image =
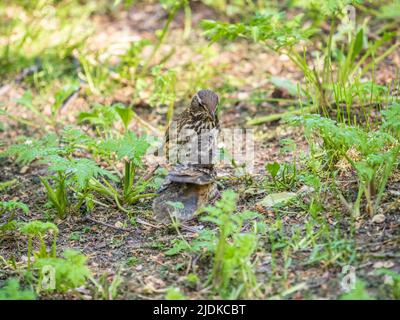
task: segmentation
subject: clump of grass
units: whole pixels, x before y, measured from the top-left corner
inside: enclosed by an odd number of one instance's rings
[[[266,48],[281,54],[286,54],[289,58],[304,74],[305,82],[298,91],[306,94],[310,102],[309,111],[321,109],[327,115],[331,109],[337,109],[339,118],[343,120],[350,120],[352,105],[359,103],[364,104],[376,103],[380,101],[371,101],[372,95],[365,95],[360,88],[362,84],[361,77],[375,68],[375,66],[398,47],[398,43],[389,46],[382,54],[379,50],[384,44],[388,44],[394,37],[394,33],[387,33],[364,49],[366,40],[363,27],[356,28],[355,24],[349,26],[349,30],[339,46],[335,38],[335,32],[338,27],[337,21],[347,16],[345,1],[333,1],[326,9],[319,8],[320,15],[330,21],[330,31],[328,37],[317,37],[322,31],[318,23],[311,25],[307,24],[303,14],[287,20],[284,13],[259,13],[243,22],[231,23],[207,20],[202,21],[206,36],[210,38],[212,42],[220,40],[234,41],[238,38],[243,38],[264,44]],[[307,57],[306,41],[317,38],[323,43],[315,55]],[[275,117],[269,116],[263,118],[250,120],[248,124],[258,124],[276,119]],[[365,63],[370,57],[374,59],[369,63]],[[344,104],[345,108],[344,114],[341,108]],[[299,50],[300,45],[303,49]]]
[[[323,142],[321,146],[326,155],[325,164],[327,169],[332,170],[340,159],[345,159],[349,166],[356,172],[358,179],[358,192],[356,200],[352,206],[348,205],[352,210],[355,217],[360,216],[360,206],[363,195],[367,203],[366,210],[371,216],[375,214],[380,203],[388,180],[392,173],[398,160],[400,152],[400,142],[396,137],[398,136],[397,115],[396,110],[399,106],[396,104],[388,108],[384,115],[384,121],[379,130],[371,131],[366,130],[360,127],[350,126],[339,124],[332,120],[316,115],[305,116],[296,118],[295,121],[304,125],[309,143],[311,144],[312,156],[315,155],[317,143],[315,138],[321,138]],[[391,118],[387,118],[390,114]]]

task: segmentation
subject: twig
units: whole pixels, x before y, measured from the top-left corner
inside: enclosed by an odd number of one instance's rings
[[[144,181],[146,181],[150,179],[154,173],[160,166],[160,164],[158,164],[147,174],[145,174],[147,175],[143,177]]]
[[[142,219],[137,217],[136,219],[136,223],[137,222],[144,225],[150,226],[157,229],[161,229],[163,227],[161,226],[157,226],[146,221],[142,220]]]
[[[78,89],[77,89],[70,94],[63,102],[61,106],[58,110],[58,111],[62,110],[68,106],[71,102],[75,100],[75,99],[78,95],[80,90],[81,90],[81,86],[79,86]]]
[[[136,112],[133,112],[133,116],[143,125],[149,129],[157,136],[161,136],[161,134],[159,130],[154,127],[149,123],[141,118]]]
[[[181,224],[180,223],[179,227],[184,230],[189,231],[193,233],[197,233],[198,231],[198,230],[192,227]]]

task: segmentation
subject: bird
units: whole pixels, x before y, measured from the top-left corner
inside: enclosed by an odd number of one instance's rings
[[[166,158],[170,164],[180,163],[207,164],[211,163],[216,155],[211,152],[215,146],[216,138],[219,128],[219,121],[217,113],[217,107],[219,103],[219,96],[211,90],[199,90],[192,98],[190,106],[179,115],[176,121],[173,121],[168,127],[165,134],[165,146]]]
[[[184,221],[191,219],[205,205],[213,201],[218,195],[215,164],[216,152],[216,142],[219,129],[219,121],[217,113],[219,98],[217,94],[211,90],[200,90],[193,96],[189,107],[180,114],[167,128],[165,136],[165,145],[166,157],[172,168],[168,173],[164,183],[158,191],[158,195],[153,202],[153,219],[163,223],[171,222],[171,216]],[[178,201],[182,206],[174,206]]]

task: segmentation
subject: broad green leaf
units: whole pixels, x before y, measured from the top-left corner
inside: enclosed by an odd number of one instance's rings
[[[270,194],[265,197],[260,201],[257,204],[267,208],[271,208],[275,206],[276,205],[284,204],[293,199],[297,197],[296,193],[290,192],[281,192],[279,193],[274,193]]]
[[[353,45],[353,47],[351,61],[354,61],[360,52],[363,46],[363,29],[360,29],[355,38]]]
[[[280,168],[280,164],[276,162],[272,163],[270,163],[266,165],[266,168],[271,175],[273,179],[274,178],[276,177],[278,173]]]

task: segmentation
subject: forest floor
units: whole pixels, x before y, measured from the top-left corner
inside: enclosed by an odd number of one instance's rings
[[[269,80],[271,76],[284,78],[294,82],[302,81],[302,74],[286,56],[267,51],[262,46],[241,41],[224,45],[216,43],[209,45],[196,29],[201,19],[218,19],[218,12],[197,2],[192,10],[193,33],[189,39],[183,39],[184,16],[180,13],[173,22],[167,39],[161,48],[156,60],[174,50],[164,68],[175,68],[186,75],[181,76],[183,90],[177,96],[176,115],[187,105],[194,91],[189,88],[193,83],[192,74],[199,74],[201,85],[222,92],[220,119],[222,128],[250,128],[254,129],[255,147],[254,169],[249,178],[237,178],[237,168],[227,165],[219,167],[219,190],[232,189],[239,193],[238,212],[246,209],[261,213],[267,226],[282,222],[283,234],[277,236],[284,246],[303,239],[311,215],[305,209],[310,200],[306,192],[297,200],[283,207],[267,209],[260,207],[259,202],[271,192],[265,181],[269,174],[264,166],[268,163],[296,163],[300,171],[305,164],[302,156],[310,151],[302,128],[292,126],[280,120],[251,127],[246,124],[248,120],[258,116],[291,110],[290,99],[295,100],[287,91],[275,87]],[[310,255],[315,254],[313,246],[295,246],[290,251],[280,250],[273,252],[267,238],[261,238],[258,243],[254,266],[262,294],[257,298],[324,299],[335,299],[344,293],[340,285],[347,273],[342,267],[351,266],[358,278],[365,282],[370,295],[379,298],[392,298],[387,285],[388,279],[376,273],[380,267],[400,272],[400,227],[400,171],[390,177],[379,211],[384,219],[373,219],[365,213],[355,221],[337,196],[329,192],[321,192],[320,197],[324,206],[320,214],[325,217],[326,227],[332,231],[326,239],[319,239],[321,252],[326,244],[334,253],[311,262]],[[168,287],[177,287],[190,299],[218,297],[205,283],[210,267],[210,259],[203,259],[197,254],[185,253],[174,255],[164,254],[178,236],[174,229],[160,224],[152,219],[152,199],[145,199],[132,206],[133,214],[127,215],[110,202],[103,206],[96,205],[90,216],[91,221],[78,214],[70,215],[65,219],[52,219],[59,229],[57,249],[61,251],[66,248],[78,249],[88,257],[88,265],[95,279],[104,275],[110,281],[117,276],[122,278],[117,299],[147,299],[164,298]],[[135,39],[147,39],[154,41],[154,32],[163,26],[167,17],[159,4],[137,5],[122,12],[95,14],[90,17],[94,30],[86,41],[92,51],[123,50]],[[17,200],[29,205],[29,216],[18,212],[17,219],[24,221],[36,219],[47,220],[51,216],[46,206],[47,196],[38,176],[46,175],[47,166],[36,162],[23,166],[8,158],[0,158],[0,182],[16,179],[16,183],[0,195],[2,201]],[[123,85],[105,94],[93,94],[83,90],[57,115],[61,124],[76,124],[79,112],[88,111],[95,102],[105,105],[118,102],[130,105],[135,88]],[[136,132],[149,132],[144,121],[156,129],[149,133],[161,136],[166,124],[166,106],[150,107],[145,90],[137,97],[133,108],[139,117],[131,122],[130,129]],[[11,82],[1,89],[0,100],[14,117],[36,121],[28,111],[20,107],[15,100],[31,87],[29,82]],[[43,128],[24,125],[4,116],[0,139],[6,147],[15,142],[18,136],[38,137],[42,135]],[[8,237],[0,241],[0,256],[19,265],[26,263],[27,249],[25,240]],[[397,50],[386,58],[375,72],[377,83],[384,84],[396,79],[396,71],[400,66],[400,54]],[[90,285],[62,294],[41,294],[42,299],[68,298],[75,299],[94,299],[94,288]],[[337,179],[338,186],[356,195],[357,190],[354,173],[344,171]],[[195,231],[205,227],[205,222],[195,219],[187,223],[193,231],[182,229],[181,233],[187,240],[197,236]],[[47,94],[46,89],[38,89],[44,114],[50,114],[53,98]],[[0,267],[0,280],[22,273],[19,269],[5,265]],[[155,161],[149,156],[144,159],[145,165],[144,172],[151,172]],[[284,151],[282,141],[289,140],[297,147],[290,152]],[[194,273],[201,279],[195,285],[188,283],[187,276]],[[306,187],[298,183],[284,191],[298,192]]]

